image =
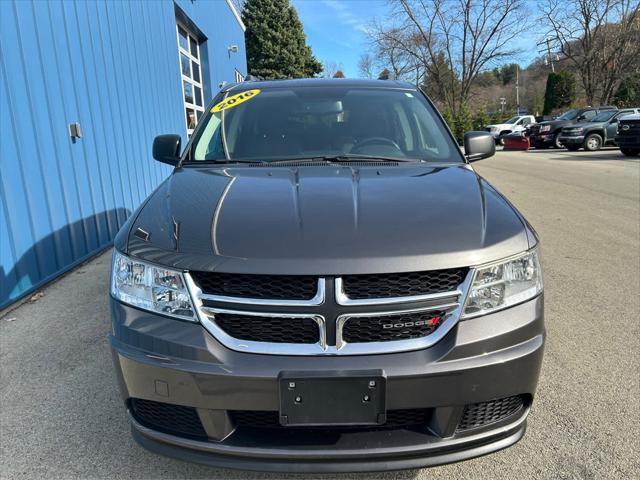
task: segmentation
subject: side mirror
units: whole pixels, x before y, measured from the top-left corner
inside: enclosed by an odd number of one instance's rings
[[[161,135],[155,137],[152,150],[154,159],[160,162],[174,166],[179,163],[180,157],[181,138],[179,135],[171,134],[167,134]]]
[[[471,162],[490,157],[495,154],[495,141],[493,136],[489,132],[474,131],[464,133],[464,141],[465,155],[468,161]]]

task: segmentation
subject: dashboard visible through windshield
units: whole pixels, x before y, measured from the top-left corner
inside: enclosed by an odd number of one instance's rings
[[[437,113],[420,92],[409,90],[334,86],[330,87],[268,88],[226,93],[207,113],[192,142],[189,162],[242,161],[272,161],[303,158],[345,157],[376,157],[401,160],[413,160],[462,163],[463,159]]]

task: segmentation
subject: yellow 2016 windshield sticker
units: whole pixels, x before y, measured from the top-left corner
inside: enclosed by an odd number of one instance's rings
[[[219,112],[227,109],[232,108],[244,102],[245,102],[258,95],[262,91],[259,89],[252,89],[228,97],[214,106],[211,111],[213,113]]]

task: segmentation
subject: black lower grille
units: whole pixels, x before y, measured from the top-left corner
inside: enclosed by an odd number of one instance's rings
[[[353,317],[348,319],[343,327],[342,336],[345,341],[350,343],[379,342],[419,338],[429,335],[441,325],[445,316],[445,311],[426,311],[422,312],[405,313],[381,316]]]
[[[503,420],[520,411],[525,405],[523,396],[519,395],[491,401],[467,405],[464,410],[462,418],[457,428],[457,432],[481,427]]]
[[[356,426],[324,427],[309,427],[307,428],[337,430],[341,429],[368,428],[385,428],[389,429],[398,428],[406,428],[426,425],[429,421],[431,409],[400,409],[387,411],[387,419],[384,425],[369,427]],[[305,428],[303,427],[282,427],[279,422],[278,411],[238,411],[228,411],[233,422],[237,427],[256,428]]]
[[[190,273],[194,281],[205,294],[246,298],[282,300],[309,300],[315,297],[317,290],[318,278],[314,276],[236,274],[198,271],[191,271]]]
[[[128,401],[130,411],[136,421],[148,428],[170,434],[197,439],[206,439],[207,437],[197,412],[195,408],[140,399],[132,398]]]
[[[463,268],[416,272],[385,274],[355,275],[342,276],[343,292],[351,299],[362,299],[385,298],[415,296],[446,292],[456,290],[466,276],[468,269]]]
[[[215,313],[215,323],[232,337],[243,340],[278,343],[314,344],[319,342],[319,326],[313,318],[303,317],[276,317],[260,316],[226,313]]]

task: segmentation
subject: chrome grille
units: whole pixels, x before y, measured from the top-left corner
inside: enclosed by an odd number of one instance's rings
[[[200,274],[186,273],[185,280],[196,305],[200,322],[219,341],[232,350],[253,353],[288,355],[342,355],[386,353],[415,350],[429,347],[441,339],[458,321],[473,272],[467,268],[427,272],[416,272],[373,275],[351,275],[343,277],[304,277],[316,286],[313,291],[306,287],[306,299],[265,297],[264,292],[281,291],[283,276],[277,276],[278,288],[271,289],[265,284],[267,276],[259,276],[260,298],[253,298],[211,294],[212,288],[204,294],[201,287],[205,285]],[[250,286],[243,277],[242,289],[230,284],[218,293],[240,293],[248,295]],[[352,298],[344,292],[345,284],[349,293],[364,298]],[[385,278],[391,285],[385,287]]]
[[[191,276],[203,293],[215,296],[246,298],[256,299],[291,300],[311,300],[316,294],[318,281],[317,277],[311,276],[281,275],[262,275],[236,274],[212,272],[191,271]]]
[[[358,316],[346,317],[342,329],[342,339],[346,342],[352,343],[369,342],[378,342],[400,340],[405,340],[424,337],[434,332],[442,324],[447,312],[443,310],[421,310],[417,311],[400,312],[388,315],[376,315],[362,314]]]
[[[229,335],[235,338],[259,342],[264,342],[306,344],[317,344],[320,340],[320,332],[318,323],[312,318],[306,317],[275,317],[243,314],[237,313],[216,313],[215,318],[216,323]]]
[[[367,275],[348,275],[342,277],[342,292],[350,299],[358,300],[363,299],[406,297],[420,296],[446,292],[455,291],[464,278],[468,269],[458,268],[452,269],[416,272]]]

